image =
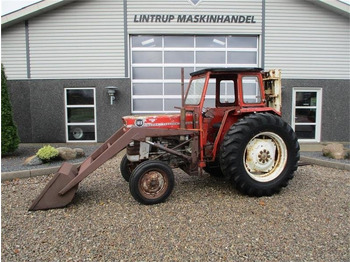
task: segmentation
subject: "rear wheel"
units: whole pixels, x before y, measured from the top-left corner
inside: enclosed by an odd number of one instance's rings
[[[295,134],[291,127],[279,117],[268,113],[260,113],[247,116],[232,126],[225,136],[221,148],[221,155],[220,162],[224,176],[229,177],[238,190],[245,194],[252,196],[256,196],[271,195],[278,192],[287,185],[289,180],[293,178],[293,174],[296,169],[299,158],[299,145]]]
[[[160,203],[164,201],[168,198],[172,191],[174,187],[174,177],[172,169],[166,164],[159,161],[149,160],[139,164],[132,173],[130,179],[129,184],[130,192],[134,199],[143,204],[147,205]]]

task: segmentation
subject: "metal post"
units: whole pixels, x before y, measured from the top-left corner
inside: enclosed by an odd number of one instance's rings
[[[181,129],[185,129],[186,127],[186,119],[185,102],[185,98],[184,81],[184,69],[182,66],[181,71],[181,104],[181,108],[180,123],[180,127]]]

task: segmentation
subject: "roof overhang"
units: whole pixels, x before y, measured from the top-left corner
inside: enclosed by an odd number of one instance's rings
[[[17,23],[24,21],[36,16],[54,9],[67,4],[77,0],[44,0],[39,2],[38,2],[18,10],[5,15],[1,17],[1,29],[6,28]]]
[[[5,15],[1,17],[1,27],[6,28],[19,22],[24,21],[41,14],[59,7],[67,4],[77,0],[43,0],[38,2],[14,12]],[[305,0],[312,3],[323,7],[340,14],[349,18],[350,14],[350,6],[347,4],[338,0]]]
[[[349,18],[350,16],[350,6],[347,4],[338,0],[305,0],[310,2],[313,4],[318,5],[325,8],[337,13],[341,15]]]

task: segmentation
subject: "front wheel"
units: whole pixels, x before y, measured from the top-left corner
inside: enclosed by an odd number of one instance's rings
[[[279,117],[268,113],[261,113],[247,116],[232,126],[225,136],[221,148],[221,155],[220,162],[222,170],[225,176],[229,177],[238,190],[245,194],[252,196],[256,196],[271,195],[278,192],[287,185],[289,180],[293,178],[293,174],[297,167],[299,157],[299,146],[296,135],[290,126]]]
[[[168,198],[172,191],[174,187],[174,177],[172,169],[166,164],[162,162],[153,160],[149,160],[139,164],[132,173],[130,178],[129,185],[130,192],[134,199],[143,204],[149,205],[153,204],[157,204],[163,202]]]
[[[134,170],[137,165],[137,162],[132,162],[128,160],[127,155],[124,155],[120,163],[120,168],[121,174],[125,181],[128,182],[129,182],[132,171]]]

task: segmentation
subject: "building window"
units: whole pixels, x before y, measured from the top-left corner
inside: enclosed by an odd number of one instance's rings
[[[96,125],[95,88],[66,88],[65,91],[66,120],[66,142],[96,142]]]
[[[216,67],[258,67],[259,63],[258,58],[258,36],[163,36],[141,35],[139,36],[131,36],[131,54],[132,102],[132,113],[168,113],[177,111],[174,106],[181,106],[181,77],[180,72],[182,66],[185,70],[185,86],[189,81],[189,73],[205,68]],[[214,103],[214,94],[209,94],[208,101]],[[225,92],[231,92],[227,88],[225,83]]]
[[[322,88],[301,88],[297,87],[293,89],[293,102],[292,121],[292,125],[300,142],[320,142],[321,132],[321,120],[322,98]]]

